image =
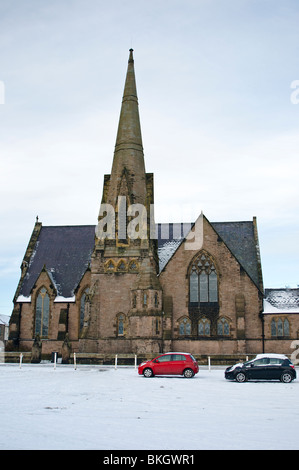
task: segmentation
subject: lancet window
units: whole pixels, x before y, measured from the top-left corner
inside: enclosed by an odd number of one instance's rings
[[[89,288],[86,288],[83,292],[81,297],[80,304],[80,331],[82,330],[84,322],[85,307],[86,299],[87,295],[89,291]]]
[[[48,337],[49,320],[50,304],[50,299],[47,291],[45,287],[42,287],[39,292],[37,298],[36,302],[35,321],[35,335],[39,335],[41,337]]]

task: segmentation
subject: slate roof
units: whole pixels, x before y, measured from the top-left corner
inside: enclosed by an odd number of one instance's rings
[[[90,224],[85,226],[42,226],[39,236],[34,248],[25,277],[18,293],[18,297],[28,298],[35,283],[43,268],[45,268],[57,292],[57,296],[69,298],[74,296],[75,290],[90,263],[94,245],[95,226]],[[259,287],[258,265],[255,241],[252,222],[219,222],[211,224],[256,285]],[[192,227],[190,223],[181,223],[156,224],[156,234],[158,241],[159,271],[162,271]]]
[[[94,245],[95,226],[43,226],[40,233],[30,260],[28,269],[22,284],[19,294],[25,297],[29,297],[31,290],[34,285],[44,266],[48,273],[59,296],[67,298],[72,297],[77,286],[89,265]]]
[[[218,235],[227,246],[257,287],[259,287],[259,275],[257,249],[254,232],[253,222],[249,221],[243,222],[212,222],[210,223]],[[182,224],[158,224],[158,250],[160,269],[162,271],[191,228],[192,224]],[[169,225],[169,237],[167,237],[168,226]],[[180,233],[180,239],[178,235]]]

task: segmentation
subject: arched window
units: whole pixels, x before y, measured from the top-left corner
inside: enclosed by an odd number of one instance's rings
[[[213,303],[218,302],[218,282],[216,269],[214,263],[207,253],[201,252],[193,262],[191,268],[189,278],[189,295],[190,303]]]
[[[120,336],[124,336],[124,332],[125,316],[123,314],[119,314],[117,318],[117,335]]]
[[[287,318],[285,318],[283,327],[284,329],[284,336],[289,336],[289,322]]]
[[[271,335],[272,337],[276,337],[277,336],[277,332],[276,323],[275,319],[273,318],[271,322]]]
[[[182,336],[190,335],[191,333],[191,323],[189,319],[188,318],[183,318],[179,324],[179,335]]]
[[[227,320],[224,318],[220,318],[217,323],[217,332],[219,336],[229,336],[230,332],[229,324]]]
[[[208,319],[204,318],[203,318],[199,320],[198,325],[198,335],[203,336],[210,336],[210,322]]]
[[[289,335],[289,331],[290,327],[288,319],[286,317],[283,321],[281,318],[275,319],[274,317],[271,322],[271,337],[288,337]]]
[[[80,326],[79,324],[80,331],[82,330],[84,322],[84,320],[85,306],[87,294],[89,293],[89,288],[86,288],[83,292],[81,297],[80,304]]]
[[[48,337],[49,318],[50,304],[50,300],[49,296],[45,287],[41,288],[37,297],[36,303],[35,320],[35,334],[41,337]]]

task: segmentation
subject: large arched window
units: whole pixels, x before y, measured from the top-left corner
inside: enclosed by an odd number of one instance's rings
[[[81,297],[80,304],[80,320],[79,327],[80,331],[82,330],[84,323],[85,306],[87,294],[89,293],[89,288],[86,288],[83,292]]]
[[[35,335],[39,335],[41,337],[48,337],[49,318],[50,304],[50,300],[49,296],[45,287],[42,287],[39,292],[37,298],[36,302],[35,321]]]
[[[201,252],[193,262],[190,270],[189,281],[189,295],[190,303],[213,303],[218,302],[218,282],[216,269],[214,263],[207,253]]]

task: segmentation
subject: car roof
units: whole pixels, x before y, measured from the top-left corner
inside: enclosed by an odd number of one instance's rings
[[[180,354],[191,355],[191,353],[176,351],[169,351],[171,352],[163,353],[164,354]]]
[[[264,357],[273,358],[288,359],[288,357],[287,356],[283,354],[269,353],[265,353],[263,354],[258,354],[255,359],[263,358]]]

